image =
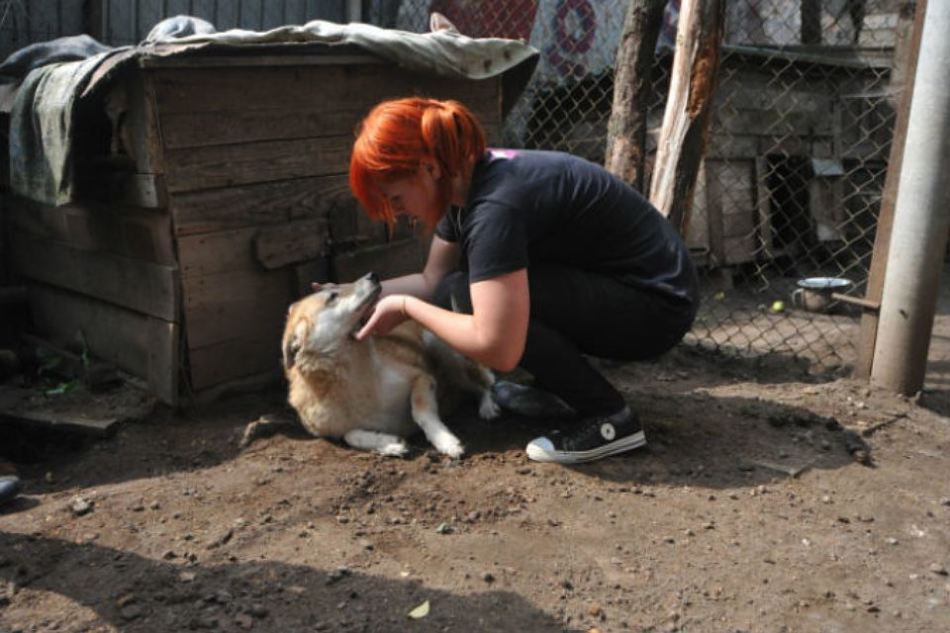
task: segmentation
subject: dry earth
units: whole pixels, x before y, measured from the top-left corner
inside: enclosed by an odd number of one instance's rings
[[[607,370],[645,419],[649,448],[574,469],[528,462],[521,447],[546,425],[512,416],[488,424],[463,411],[449,419],[470,450],[464,460],[444,461],[418,440],[408,460],[362,454],[293,430],[260,439],[242,451],[236,443],[248,421],[282,408],[281,394],[249,395],[183,414],[160,408],[103,440],[40,440],[18,437],[26,494],[0,514],[0,632],[346,631],[950,631],[950,438],[945,393],[936,389],[914,403],[844,379],[824,382],[801,373],[791,363],[730,361],[680,347],[656,365],[615,365]],[[426,602],[429,613],[414,619],[408,614]]]

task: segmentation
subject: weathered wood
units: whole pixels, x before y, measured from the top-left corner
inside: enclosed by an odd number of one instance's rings
[[[303,262],[323,256],[328,249],[328,222],[323,218],[318,219],[303,220],[260,230],[254,241],[255,253],[258,262],[267,269],[276,269],[290,264]]]
[[[323,176],[347,173],[352,136],[344,136],[289,140],[269,141],[241,144],[172,150],[166,152],[166,172],[168,191],[174,193],[316,176]]]
[[[191,387],[196,390],[201,390],[242,378],[257,376],[264,373],[270,373],[278,381],[281,371],[281,362],[280,341],[282,329],[275,332],[227,341],[189,351]]]
[[[763,257],[770,260],[775,256],[772,237],[773,228],[771,218],[771,192],[768,186],[768,161],[763,157],[756,157],[754,163],[754,181],[756,185],[756,192],[757,230],[761,245]]]
[[[887,173],[883,190],[865,297],[870,303],[880,305],[883,293],[883,288],[899,184],[899,177],[903,161],[910,109],[913,93],[921,39],[928,0],[918,0],[912,34],[906,52],[904,78],[889,156]],[[877,311],[865,310],[862,316],[856,344],[857,354],[853,373],[856,378],[866,380],[870,379],[875,350],[879,318]]]
[[[178,241],[181,274],[184,279],[222,273],[242,272],[252,274],[264,271],[256,261],[254,255],[254,240],[260,230],[255,226],[212,233],[183,236]]]
[[[37,284],[30,287],[30,301],[34,322],[40,334],[54,343],[69,348],[80,331],[89,348],[99,357],[130,373],[147,381],[150,390],[165,403],[176,404],[178,396],[179,332],[177,324],[118,307],[111,304],[50,287]]]
[[[615,66],[614,97],[608,125],[604,167],[639,190],[643,191],[648,110],[652,95],[651,72],[655,58],[654,51],[666,2],[662,0],[629,0]]]
[[[351,110],[363,114],[380,100],[414,94],[461,99],[485,116],[500,111],[500,80],[496,78],[480,81],[459,80],[411,72],[389,65],[343,65],[334,63],[326,66],[278,66],[250,67],[246,64],[232,68],[183,68],[153,70],[156,101],[163,128],[165,115],[176,113],[269,110],[319,111],[326,105],[337,111]],[[200,64],[212,64],[214,58],[202,56]],[[248,89],[256,85],[267,89]]]
[[[97,203],[70,204],[56,207],[21,198],[9,197],[6,209],[11,226],[34,236],[64,243],[77,250],[107,252],[149,262],[171,265],[178,263],[172,238],[170,217],[166,214],[143,208]]]
[[[169,321],[176,321],[180,302],[178,272],[177,267],[162,265],[100,252],[79,250],[58,242],[36,237],[17,230],[13,235],[10,254],[15,270],[24,277],[83,294]]]
[[[309,110],[297,109],[285,109],[233,110],[222,116],[222,111],[210,112],[169,113],[162,116],[162,131],[165,147],[172,149],[284,139],[295,139],[324,136],[333,136],[351,132],[366,113],[355,108],[326,110],[322,107],[314,107]]]
[[[724,3],[720,0],[683,0],[680,10],[677,41],[668,100],[663,122],[649,198],[682,234],[688,222],[688,211],[697,172],[705,147],[719,63],[724,17]]]
[[[183,278],[183,290],[185,322],[187,326],[187,341],[189,350],[247,336],[263,336],[270,332],[281,331],[287,308],[293,300],[296,289],[296,280],[293,269],[283,269],[256,273],[230,272]]]
[[[705,179],[705,185],[706,199],[705,203],[710,264],[714,267],[724,266],[726,262],[726,257],[724,241],[723,194],[723,188],[719,176],[719,162],[706,159],[703,163],[706,172]]]
[[[375,272],[384,278],[402,275],[421,271],[427,253],[421,239],[412,238],[396,242],[365,247],[337,254],[332,259],[332,267],[335,282],[352,282],[369,271]]]
[[[337,210],[354,216],[358,211],[356,202],[350,192],[346,174],[254,184],[245,186],[177,194],[170,199],[170,209],[174,219],[174,230],[180,236],[207,233],[248,226],[282,223],[291,219],[325,217]]]

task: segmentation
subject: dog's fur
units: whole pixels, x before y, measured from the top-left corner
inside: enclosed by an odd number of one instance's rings
[[[372,336],[357,342],[353,336],[379,296],[381,287],[375,275],[370,273],[351,285],[322,287],[320,291],[290,306],[282,343],[285,374],[289,383],[289,400],[307,430],[317,436],[342,439],[352,447],[394,456],[404,455],[408,448],[403,438],[420,429],[439,452],[457,459],[464,451],[461,441],[445,426],[439,415],[437,388],[450,386],[476,394],[480,398],[479,413],[484,418],[494,418],[500,411],[491,395],[492,373],[463,358],[430,333],[411,321],[403,323],[386,336]]]

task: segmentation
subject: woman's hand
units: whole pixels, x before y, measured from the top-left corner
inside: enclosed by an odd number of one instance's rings
[[[406,312],[406,305],[407,295],[397,294],[382,297],[375,306],[368,320],[356,335],[356,340],[362,340],[371,334],[383,336],[387,334],[409,318]]]

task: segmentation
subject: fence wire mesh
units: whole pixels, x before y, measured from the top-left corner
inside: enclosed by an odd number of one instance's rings
[[[703,278],[703,307],[687,342],[739,356],[783,355],[803,362],[816,373],[846,369],[853,361],[860,308],[842,301],[829,301],[827,285],[840,294],[864,297],[901,79],[894,55],[912,19],[914,3],[900,0],[731,0],[727,3],[725,39],[707,152],[696,186],[686,238]],[[443,13],[466,35],[524,38],[542,52],[536,73],[506,120],[502,142],[512,146],[565,150],[602,163],[613,92],[613,69],[629,0],[403,0],[396,11],[391,3],[375,2],[369,16],[388,14],[389,26],[418,31],[428,30],[430,12]],[[680,0],[667,1],[655,57],[648,151],[654,152],[668,85]]]

